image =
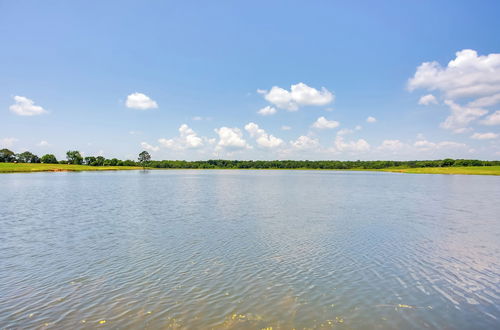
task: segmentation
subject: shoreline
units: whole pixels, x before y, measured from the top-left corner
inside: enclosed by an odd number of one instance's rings
[[[145,168],[149,170],[293,170],[297,170],[301,171],[305,170],[318,171],[356,171],[379,172],[386,172],[410,174],[432,174],[455,175],[491,175],[495,176],[500,175],[500,166],[472,166],[468,167],[436,167],[414,168],[398,168],[366,169],[362,168],[342,169],[286,168],[226,168],[222,167],[214,168]],[[59,172],[105,171],[139,170],[143,170],[143,167],[129,166],[99,166],[79,165],[57,164],[42,164],[20,163],[0,163],[0,174],[15,173]]]

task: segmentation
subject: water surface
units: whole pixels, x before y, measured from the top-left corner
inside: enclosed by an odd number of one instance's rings
[[[418,175],[374,172],[212,170],[150,171],[11,174],[0,175],[0,328],[180,328],[288,329],[344,327],[349,328],[407,328],[491,329],[500,327],[500,177],[474,176]]]

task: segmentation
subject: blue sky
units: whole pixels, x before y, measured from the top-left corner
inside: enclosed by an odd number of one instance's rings
[[[53,153],[61,159],[69,148],[79,150],[88,155],[135,159],[142,149],[149,150],[154,159],[204,159],[217,158],[250,159],[432,159],[448,157],[461,158],[500,159],[500,26],[498,1],[371,1],[218,1],[206,2],[178,1],[0,1],[0,145],[18,152],[29,150],[38,154]]]

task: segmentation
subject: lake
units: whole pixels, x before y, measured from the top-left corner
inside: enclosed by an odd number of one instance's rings
[[[276,329],[307,328],[408,329],[435,328],[462,329],[491,329],[500,327],[500,177],[487,176],[435,175],[368,172],[259,170],[157,170],[147,171],[11,174],[0,174],[0,328],[57,328],[66,329],[104,327],[114,328],[257,329],[269,327]]]

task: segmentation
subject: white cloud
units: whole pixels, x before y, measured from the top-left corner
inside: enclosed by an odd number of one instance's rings
[[[281,126],[281,130],[290,130],[293,128],[291,127],[286,125],[282,125],[284,126]]]
[[[498,110],[493,113],[480,122],[481,124],[491,126],[496,125],[500,125],[500,110]]]
[[[380,146],[377,148],[380,150],[385,150],[394,152],[403,149],[405,146],[405,144],[398,140],[384,140]]]
[[[25,116],[31,116],[44,114],[49,113],[40,106],[34,104],[34,101],[28,98],[21,96],[14,96],[15,103],[9,107],[10,111],[18,115]]]
[[[475,133],[470,137],[473,139],[481,140],[494,139],[498,138],[499,134],[494,133],[490,132],[488,133]]]
[[[43,140],[41,141],[36,145],[43,147],[51,145],[47,142],[48,141]]]
[[[219,136],[219,142],[217,143],[216,150],[220,150],[225,149],[230,151],[232,150],[247,149],[251,148],[243,138],[243,135],[240,129],[236,128],[223,127],[214,130]]]
[[[500,54],[490,54],[486,56],[479,56],[475,50],[465,49],[456,53],[456,58],[448,63],[447,67],[442,67],[438,62],[426,62],[421,64],[417,69],[413,78],[408,81],[408,88],[411,90],[422,88],[432,90],[438,90],[444,93],[446,98],[453,99],[468,97],[475,97],[500,92]]]
[[[192,149],[196,149],[202,147],[204,144],[202,138],[198,137],[196,132],[194,132],[187,124],[183,124],[178,129],[179,133],[179,137],[174,138],[170,139],[160,138],[158,141],[161,145],[167,148],[175,150]]]
[[[318,139],[316,139],[306,136],[300,136],[294,141],[290,141],[290,144],[293,148],[301,150],[318,149],[320,146]]]
[[[445,141],[437,143],[432,142],[425,140],[419,140],[414,143],[414,146],[420,150],[430,150],[434,149],[453,148],[462,148],[467,146],[463,143],[459,143],[451,141]]]
[[[141,142],[141,147],[146,150],[150,151],[155,152],[159,151],[160,148],[157,146],[153,146],[149,144],[146,142]]]
[[[491,96],[483,97],[473,101],[468,104],[468,106],[475,107],[488,107],[500,103],[500,93]]]
[[[269,148],[275,148],[283,145],[283,140],[272,135],[268,134],[255,123],[252,122],[245,125],[245,130],[249,133],[251,137],[256,139],[257,144],[262,147]]]
[[[485,108],[500,103],[500,54],[494,53],[480,57],[475,50],[465,49],[456,53],[456,58],[443,67],[435,61],[422,63],[417,69],[414,75],[408,82],[408,87],[410,91],[417,89],[424,89],[441,92],[446,99],[445,103],[449,106],[452,113],[441,126],[446,129],[450,129],[456,132],[466,132],[470,124],[488,112]],[[464,99],[474,99],[466,105],[462,105],[457,100]]]
[[[451,115],[447,117],[445,121],[439,125],[443,128],[453,130],[454,132],[459,133],[465,132],[468,124],[481,116],[485,115],[487,112],[487,110],[465,106],[461,106],[457,104],[451,100],[445,100],[445,104],[448,105],[451,110]]]
[[[344,129],[342,129],[337,132],[337,135],[340,136],[346,135],[354,133],[354,130],[346,128]]]
[[[204,121],[202,120],[208,121],[212,119],[211,117],[193,116],[195,117],[192,117],[192,120],[195,121]]]
[[[428,94],[423,96],[419,99],[418,104],[423,105],[437,104],[438,102],[435,96],[431,94]]]
[[[19,140],[17,138],[9,137],[8,138],[4,138],[0,139],[0,146],[5,148],[12,147],[15,142]]]
[[[318,118],[312,125],[313,128],[322,129],[332,129],[337,127],[341,124],[338,121],[328,120],[324,117],[322,116]]]
[[[362,126],[358,125],[357,125],[353,128],[355,129],[347,129],[349,128],[342,129],[337,132],[337,135],[340,136],[351,134],[362,129]]]
[[[431,149],[436,147],[436,143],[431,142],[426,140],[418,140],[420,141],[416,141],[414,144],[415,147],[425,149]]]
[[[278,86],[273,86],[269,92],[262,90],[258,90],[259,93],[263,94],[266,100],[279,108],[285,109],[291,111],[297,111],[300,106],[322,106],[331,103],[334,99],[333,93],[322,87],[320,91],[303,83],[299,83],[291,86],[290,92]]]
[[[369,123],[373,123],[377,122],[377,119],[374,117],[370,116],[366,118],[366,122]]]
[[[126,105],[129,109],[130,108],[141,110],[144,110],[158,108],[158,104],[153,100],[145,94],[136,92],[131,94],[127,96]]]
[[[467,147],[465,144],[451,141],[442,141],[444,142],[440,142],[437,144],[438,148],[463,148]]]
[[[367,141],[363,139],[358,139],[357,141],[353,141],[345,142],[343,136],[338,135],[335,139],[334,143],[335,147],[336,150],[342,152],[342,151],[355,152],[365,152],[370,150],[370,146]]]
[[[257,111],[258,114],[264,116],[274,115],[277,112],[276,108],[275,108],[271,106],[267,106]]]

